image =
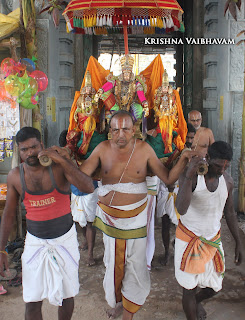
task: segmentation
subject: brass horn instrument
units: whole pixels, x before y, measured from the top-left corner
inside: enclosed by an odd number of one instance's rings
[[[52,159],[45,155],[39,157],[39,161],[42,166],[50,166],[52,163]]]
[[[208,171],[208,163],[207,163],[205,158],[203,158],[203,162],[204,161],[206,162],[201,163],[198,168],[197,173],[199,175],[206,175]]]

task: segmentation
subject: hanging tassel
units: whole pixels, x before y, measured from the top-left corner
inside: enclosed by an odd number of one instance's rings
[[[103,26],[107,25],[107,21],[106,16],[105,14],[102,19],[102,24]]]
[[[102,27],[103,25],[103,20],[102,16],[100,16],[99,21],[99,26]]]
[[[89,16],[88,21],[88,27],[91,28],[92,26],[92,18],[93,17]]]
[[[113,27],[112,17],[111,14],[108,18],[107,22],[108,24],[108,26]]]
[[[96,25],[99,26],[99,16],[97,14],[96,21]]]
[[[166,29],[166,22],[164,17],[162,18],[163,24],[163,28]]]
[[[170,28],[174,27],[174,23],[172,18],[170,14],[169,18],[170,24]]]
[[[93,26],[96,26],[97,18],[96,20],[96,15],[94,15],[93,18]]]

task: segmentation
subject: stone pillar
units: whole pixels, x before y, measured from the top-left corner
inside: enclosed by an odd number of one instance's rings
[[[227,141],[230,142],[233,148],[233,158],[231,170],[231,173],[234,180],[234,202],[237,207],[239,175],[239,162],[241,154],[242,126],[243,103],[244,95],[244,44],[238,46],[234,45],[229,46],[226,53],[228,58],[220,68],[220,73],[226,67],[227,69],[227,78],[225,82],[228,92],[224,107],[224,120],[226,121]],[[238,14],[238,18],[236,22],[229,14],[227,19],[225,21],[227,25],[229,38],[239,40],[236,36],[240,31],[245,30],[244,2],[243,0],[241,10]],[[221,131],[219,136],[222,137],[222,129]],[[222,128],[222,124],[219,124],[219,128]],[[228,59],[228,63],[227,67],[225,65]],[[244,39],[244,35],[239,38]]]
[[[188,45],[185,41],[184,43],[184,90],[183,95],[184,93],[183,102],[183,109],[185,117],[187,117],[187,114],[192,110],[193,100],[192,101],[193,95],[193,45]],[[187,37],[192,37],[193,35],[193,0],[185,0],[184,2],[185,22],[185,26],[186,30],[184,36]]]
[[[198,110],[202,113],[203,107],[203,45],[193,45],[193,71],[192,102],[192,106],[194,110]],[[201,1],[193,1],[193,38],[199,38],[203,37],[204,27],[204,23],[202,23],[204,15],[204,9],[203,5]]]
[[[229,45],[210,45],[206,46],[206,53],[204,57],[204,80],[203,84],[205,92],[203,104],[208,116],[207,126],[213,130],[215,140],[224,140],[232,145],[234,154],[231,169],[231,174],[234,180],[234,199],[235,207],[237,206],[238,192],[238,181],[239,173],[238,168],[241,151],[242,117],[243,104],[244,62],[244,45],[238,46],[233,44]],[[237,9],[238,14],[238,18],[236,22],[228,12],[224,18],[223,12],[226,0],[204,0],[205,11],[204,21],[205,23],[205,38],[217,38],[236,39],[237,34],[242,30],[245,30],[244,7],[244,1],[240,13]]]
[[[217,46],[211,45],[207,45],[205,49],[204,62],[204,82],[203,80],[204,96],[203,106],[204,116],[206,113],[207,118],[204,125],[212,129],[212,113],[215,113],[217,108],[217,54]],[[217,38],[218,34],[218,0],[206,0],[204,3],[205,9],[206,11],[204,19],[205,27],[204,38]]]
[[[69,115],[74,96],[74,76],[75,72],[74,59],[74,48],[75,50],[74,39],[75,35],[66,31],[65,19],[61,17],[59,27],[56,29],[49,14],[38,16],[37,23],[38,60],[38,68],[48,75],[49,83],[48,87],[44,92],[40,94],[40,111],[43,116],[42,125],[43,140],[45,147],[58,144],[59,135],[63,130],[68,128],[69,124]],[[79,75],[79,65],[78,63],[76,71]]]

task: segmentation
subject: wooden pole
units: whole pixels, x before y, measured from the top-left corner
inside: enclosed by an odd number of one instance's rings
[[[128,37],[127,26],[124,25],[123,27],[124,39],[125,54],[125,55],[129,53],[128,46]]]

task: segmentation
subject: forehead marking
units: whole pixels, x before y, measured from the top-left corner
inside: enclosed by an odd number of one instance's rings
[[[122,128],[126,128],[127,126],[126,121],[127,123],[127,118],[126,118],[117,117],[113,119],[116,121],[114,122],[115,124],[115,128],[118,129],[121,127]]]

